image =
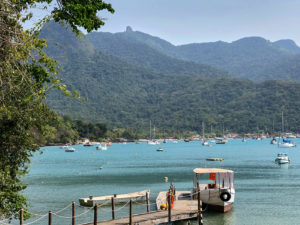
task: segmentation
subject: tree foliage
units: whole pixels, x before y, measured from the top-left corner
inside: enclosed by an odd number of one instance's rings
[[[26,199],[19,193],[27,186],[22,183],[21,177],[27,172],[31,154],[40,148],[36,143],[38,134],[44,134],[50,129],[46,125],[56,117],[43,101],[46,91],[51,88],[56,88],[71,96],[71,94],[61,82],[56,78],[57,70],[57,62],[51,59],[43,52],[43,48],[47,45],[46,40],[38,38],[39,30],[45,22],[52,18],[63,23],[70,24],[73,30],[78,33],[78,25],[90,31],[98,28],[105,23],[96,14],[98,10],[106,9],[111,12],[114,12],[110,4],[107,4],[100,0],[89,1],[67,0],[69,1],[59,0],[59,1],[49,17],[42,19],[32,30],[23,30],[22,23],[30,19],[33,14],[24,12],[24,10],[34,7],[37,3],[50,4],[53,0],[2,0],[0,3],[0,144],[0,160],[0,218],[7,218],[18,215],[18,211],[22,208],[26,208]]]

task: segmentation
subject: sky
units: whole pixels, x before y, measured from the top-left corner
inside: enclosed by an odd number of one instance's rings
[[[176,45],[205,42],[222,41],[231,42],[244,37],[255,36],[263,37],[269,40],[274,41],[281,39],[292,39],[300,46],[300,0],[104,0],[104,2],[111,3],[116,12],[112,14],[101,11],[98,15],[105,19],[106,24],[97,31],[114,32],[112,33],[125,31],[126,26],[131,26],[134,31],[141,31],[166,40]]]

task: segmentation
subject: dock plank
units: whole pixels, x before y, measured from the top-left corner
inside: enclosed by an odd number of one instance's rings
[[[180,200],[176,199],[174,202],[174,208],[172,209],[171,216],[171,221],[176,221],[192,219],[196,219],[198,215],[198,204],[197,200],[190,200],[192,199],[184,200]],[[168,221],[168,211],[160,210],[143,214],[133,215],[133,224],[138,225],[153,225],[163,223],[167,223]],[[129,217],[123,217],[125,218],[114,219],[116,220],[100,221],[96,224],[98,225],[128,225],[129,223]],[[157,196],[161,196],[162,200],[163,201],[166,195],[166,192],[162,192]],[[93,225],[93,223],[88,223],[86,224],[82,224],[85,225]],[[177,194],[181,194],[180,192]]]

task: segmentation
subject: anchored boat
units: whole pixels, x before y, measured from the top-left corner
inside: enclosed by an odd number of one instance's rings
[[[275,163],[282,164],[286,164],[290,163],[289,157],[288,157],[287,153],[278,153],[276,160],[275,158]]]

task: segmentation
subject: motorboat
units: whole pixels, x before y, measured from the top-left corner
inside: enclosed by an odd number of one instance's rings
[[[270,143],[271,144],[277,144],[277,142],[276,138],[272,138],[272,139]]]
[[[67,145],[62,145],[61,144],[60,149],[65,149],[69,147],[69,145],[65,144]]]
[[[203,140],[202,143],[203,146],[206,146],[210,147],[211,145],[207,140]]]
[[[92,146],[94,145],[90,142],[87,142],[83,144],[83,146],[88,147]]]
[[[160,142],[156,140],[148,140],[147,144],[152,145],[156,145],[160,144]]]
[[[197,168],[193,170],[194,174],[193,191],[193,196],[195,196],[199,189],[200,191],[200,198],[203,204],[203,208],[206,208],[222,212],[226,212],[232,209],[234,201],[235,196],[234,181],[234,172],[231,170],[222,169],[218,168]],[[203,177],[205,181],[210,180],[211,182],[206,184],[202,184],[200,177]]]
[[[105,145],[99,145],[95,148],[98,150],[103,150],[104,151],[108,149],[107,146],[107,144],[103,144]]]
[[[296,146],[293,141],[287,139],[283,139],[281,143],[278,143],[278,147],[283,148],[285,148],[296,147]]]
[[[288,153],[278,153],[276,160],[275,158],[275,163],[281,164],[285,164],[290,163],[290,160],[287,154]]]
[[[162,149],[161,147],[156,150],[156,151],[161,152],[163,151],[163,147]]]
[[[217,139],[216,142],[216,144],[223,144],[227,143],[227,140],[223,139]]]
[[[221,158],[206,158],[207,161],[222,161],[225,159]]]
[[[76,149],[70,146],[68,146],[65,148],[65,152],[75,152],[76,150]]]

